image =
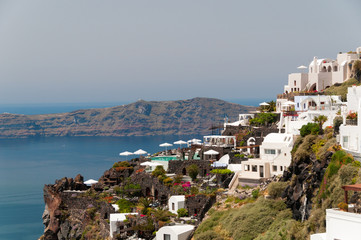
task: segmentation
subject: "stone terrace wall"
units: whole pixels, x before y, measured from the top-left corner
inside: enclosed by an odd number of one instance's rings
[[[211,165],[210,161],[200,160],[171,160],[170,162],[169,160],[168,171],[170,173],[171,173],[187,175],[187,167],[193,164],[196,164],[198,167],[200,171],[199,170],[199,175],[203,177],[207,174],[210,173],[211,168],[210,163]]]
[[[216,196],[209,196],[201,194],[198,195],[186,197],[186,201],[185,204],[188,211],[189,216],[193,216],[196,215],[196,217],[200,220],[202,220],[206,213],[212,206],[216,201]]]
[[[141,173],[137,173],[132,175],[131,178],[133,183],[135,184],[139,184],[141,187],[141,191],[143,196],[152,197],[154,197],[154,199],[158,200],[162,203],[166,204],[168,200],[170,193],[170,189],[159,181],[158,178],[152,176],[152,175],[142,172]]]

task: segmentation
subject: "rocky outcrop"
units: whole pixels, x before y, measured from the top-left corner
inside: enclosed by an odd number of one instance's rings
[[[87,238],[95,236],[102,239],[108,239],[109,235],[109,225],[107,221],[109,218],[110,213],[114,213],[114,209],[105,201],[97,201],[93,196],[83,196],[84,192],[88,187],[83,183],[83,177],[79,174],[75,179],[69,178],[64,178],[58,181],[53,185],[44,185],[44,195],[45,209],[43,215],[43,222],[45,227],[43,239],[50,240],[81,239],[82,236]]]
[[[67,113],[40,115],[0,114],[0,138],[14,138],[46,136],[134,136],[163,135],[180,134],[184,135],[191,134],[205,134],[209,132],[208,129],[212,124],[222,122],[225,115],[234,120],[238,119],[238,114],[247,112],[256,108],[227,102],[221,100],[208,98],[195,98],[189,100],[157,102],[153,101],[149,102],[141,100],[131,104],[109,108],[80,110]]]
[[[305,149],[307,154],[305,154],[298,158],[294,153],[290,167],[284,173],[280,181],[291,181],[281,196],[286,199],[287,207],[291,209],[293,213],[293,218],[297,220],[306,220],[310,215],[312,207],[312,199],[315,193],[315,189],[319,189],[326,169],[331,159],[333,153],[328,151],[319,159],[317,159],[314,153],[309,149]],[[306,137],[305,141],[311,140]]]

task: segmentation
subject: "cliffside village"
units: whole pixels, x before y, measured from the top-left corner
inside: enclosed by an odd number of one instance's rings
[[[73,231],[66,231],[62,228],[60,219],[61,211],[68,211],[85,208],[89,213],[94,206],[100,209],[100,219],[105,219],[104,228],[108,239],[120,239],[137,238],[164,240],[173,240],[190,239],[207,212],[218,199],[218,194],[234,195],[247,197],[252,193],[239,189],[239,186],[263,186],[284,173],[291,163],[291,151],[302,126],[315,122],[321,116],[325,117],[319,121],[323,128],[335,128],[337,143],[356,158],[361,158],[361,119],[357,117],[361,112],[361,86],[352,86],[347,88],[347,101],[338,95],[326,95],[325,90],[332,86],[341,84],[353,76],[352,69],[353,64],[361,59],[361,46],[355,52],[341,53],[337,54],[336,60],[314,58],[308,66],[299,66],[299,73],[290,73],[283,93],[278,95],[276,102],[261,103],[257,111],[239,115],[238,121],[230,122],[227,118],[219,130],[220,134],[205,136],[201,139],[195,139],[173,144],[182,144],[186,147],[172,148],[171,144],[163,144],[167,149],[151,156],[144,152],[138,152],[140,157],[127,162],[127,164],[117,163],[98,180],[84,182],[81,176],[71,179],[63,179],[45,187],[44,196],[47,208],[43,216],[45,227],[45,239],[67,239],[84,233],[79,222],[79,232],[73,227]],[[311,235],[311,240],[332,239],[349,239],[361,225],[361,215],[350,212],[340,212],[330,209],[327,213],[327,233]],[[145,209],[160,208],[175,214],[171,221],[156,220],[156,213],[148,214]],[[128,212],[121,208],[120,199],[132,200],[149,200],[148,206],[139,207],[130,207]],[[110,201],[95,202],[90,198],[84,198],[91,192],[106,192],[105,198]],[[63,205],[56,205],[57,199],[62,199]],[[264,122],[260,123],[261,117],[268,117]],[[148,226],[149,218],[153,224]],[[140,225],[145,228],[135,228]]]

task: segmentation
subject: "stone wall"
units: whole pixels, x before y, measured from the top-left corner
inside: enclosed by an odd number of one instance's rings
[[[131,179],[134,184],[139,184],[141,187],[141,191],[143,196],[148,197],[154,197],[154,199],[159,201],[163,204],[167,204],[168,199],[170,194],[170,189],[159,181],[158,178],[152,176],[152,175],[142,172],[140,172],[132,175]]]
[[[186,197],[186,203],[185,201],[186,208],[188,211],[189,216],[195,216],[200,220],[202,220],[206,213],[212,206],[216,201],[216,196],[209,196],[201,194],[198,194],[198,195]]]
[[[187,172],[187,167],[193,164],[196,164],[200,170],[198,175],[203,177],[210,173],[211,168],[210,161],[200,160],[170,160],[168,166],[168,173],[172,173],[185,175],[189,174]]]

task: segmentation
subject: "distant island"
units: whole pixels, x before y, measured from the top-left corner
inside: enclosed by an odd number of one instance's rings
[[[182,135],[195,134],[210,134],[209,128],[214,124],[218,124],[224,121],[225,116],[235,121],[240,113],[246,113],[256,108],[254,107],[241,105],[211,98],[194,98],[189,100],[169,101],[148,101],[140,100],[130,104],[108,108],[79,110],[67,113],[34,115],[10,114],[8,113],[0,114],[0,138],[52,137],[61,136],[141,136],[181,134]]]

